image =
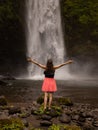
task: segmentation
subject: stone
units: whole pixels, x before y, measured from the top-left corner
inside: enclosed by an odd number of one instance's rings
[[[52,122],[51,121],[43,120],[40,122],[41,127],[42,126],[48,126],[52,125]]]
[[[28,128],[29,124],[27,120],[22,120],[23,123],[26,128],[27,126]]]
[[[16,78],[9,73],[4,74],[6,75],[2,75],[2,79],[5,80],[16,80],[14,79]]]
[[[96,121],[92,124],[96,127],[98,127],[98,121]]]
[[[4,106],[7,105],[7,100],[4,96],[0,96],[0,106]]]
[[[72,115],[72,120],[74,120],[78,121],[79,119],[79,115]]]
[[[21,108],[19,107],[11,107],[10,106],[9,111],[10,116],[12,114],[21,113]]]
[[[91,123],[87,122],[85,124],[84,122],[83,129],[84,130],[95,130],[95,129]]]
[[[31,114],[36,115],[38,115],[36,113],[38,110],[38,108],[34,106],[33,108],[32,106],[31,113]]]
[[[60,123],[70,123],[71,121],[71,117],[65,114],[61,114],[63,115],[58,119],[62,122]]]
[[[52,109],[47,113],[52,117],[56,117],[60,115],[60,114],[57,110],[53,109]]]
[[[9,85],[8,84],[8,83],[2,80],[0,80],[0,85],[5,86]]]
[[[43,115],[42,114],[41,119],[50,121],[52,117],[48,115]]]
[[[85,122],[85,118],[83,117],[79,117],[79,121],[81,122]]]

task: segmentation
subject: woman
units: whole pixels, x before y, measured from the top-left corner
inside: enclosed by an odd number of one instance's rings
[[[67,64],[69,64],[73,62],[72,60],[68,60],[68,61],[56,66],[53,66],[53,62],[52,59],[48,59],[47,62],[46,66],[41,64],[40,64],[34,60],[33,60],[30,58],[26,59],[30,62],[31,62],[35,64],[45,70],[44,72],[45,78],[43,82],[42,89],[42,90],[44,93],[44,111],[47,107],[48,96],[49,94],[49,100],[48,109],[51,109],[51,105],[53,96],[53,92],[57,91],[56,83],[54,78],[55,70],[58,69],[63,66]]]

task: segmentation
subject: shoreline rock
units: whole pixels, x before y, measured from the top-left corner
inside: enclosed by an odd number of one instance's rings
[[[0,123],[1,121],[1,120],[5,120],[9,119],[9,120],[13,118],[21,120],[25,127],[29,129],[29,127],[32,128],[42,128],[43,130],[47,128],[48,130],[48,128],[53,126],[53,124],[57,126],[54,127],[59,127],[67,125],[67,129],[69,130],[68,127],[70,128],[75,126],[81,128],[78,130],[97,130],[98,128],[98,108],[96,107],[94,107],[88,104],[80,104],[72,103],[72,101],[68,99],[68,101],[71,101],[71,105],[66,104],[62,102],[62,105],[59,101],[56,106],[55,102],[56,103],[54,100],[52,107],[52,109],[50,110],[47,109],[45,112],[43,109],[43,104],[38,104],[37,101],[32,102],[34,103],[28,104],[28,102],[25,106],[21,105],[18,104],[18,106],[14,104],[14,106],[13,106],[8,103],[4,104],[0,104]],[[67,99],[64,100],[63,96],[62,98],[65,102]]]

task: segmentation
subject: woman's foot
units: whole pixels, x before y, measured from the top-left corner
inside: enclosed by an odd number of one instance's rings
[[[48,110],[51,110],[51,107],[49,107]]]
[[[44,107],[44,111],[45,110],[48,108]]]

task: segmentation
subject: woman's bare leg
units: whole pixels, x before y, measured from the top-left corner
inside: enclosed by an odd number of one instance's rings
[[[51,109],[51,107],[53,95],[52,93],[49,93],[49,109]]]
[[[48,94],[46,91],[44,94],[44,111],[47,107]]]

